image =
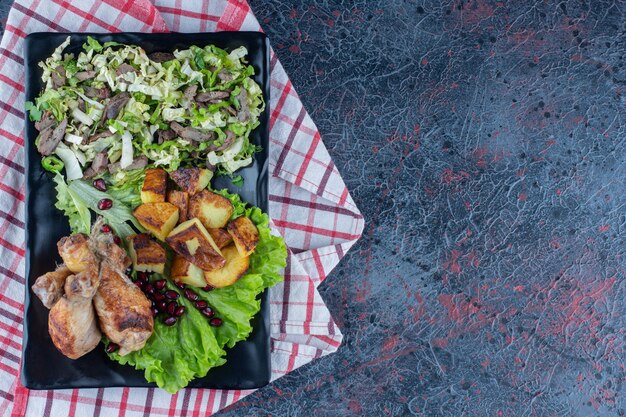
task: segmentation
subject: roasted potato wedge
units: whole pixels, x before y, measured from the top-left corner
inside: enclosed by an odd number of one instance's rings
[[[166,201],[167,181],[167,172],[159,168],[154,169],[146,169],[143,186],[140,195],[142,203],[149,203],[164,202]]]
[[[180,254],[176,253],[173,259],[170,272],[170,275],[173,280],[177,282],[181,282],[188,285],[196,287],[202,287],[206,286],[206,282],[204,278],[204,271],[197,266],[191,263]]]
[[[172,204],[178,207],[179,211],[179,217],[178,222],[181,223],[187,220],[187,216],[189,200],[189,193],[184,191],[170,190],[167,194],[167,201]]]
[[[95,263],[97,262],[95,257],[91,251],[88,244],[88,237],[84,234],[76,234],[59,239],[57,244],[58,252],[67,268],[73,273],[79,273],[85,271],[88,267],[90,263]]]
[[[209,271],[204,271],[204,278],[208,284],[216,288],[221,288],[233,284],[247,272],[249,265],[249,258],[241,255],[235,246],[229,246],[222,249],[222,253],[226,261],[225,265],[220,269]]]
[[[210,234],[217,246],[221,249],[227,246],[232,242],[232,238],[230,234],[226,230],[222,229],[218,229],[212,228],[214,229],[207,229],[208,233]]]
[[[204,190],[199,193],[190,197],[188,215],[190,218],[197,217],[207,229],[221,228],[226,225],[232,214],[234,209],[232,203],[227,198],[207,190]]]
[[[226,261],[222,255],[220,250],[202,224],[196,217],[178,225],[175,229],[174,228],[165,240],[172,248],[176,252],[192,263],[204,270],[211,270],[221,268]]]
[[[213,172],[209,170],[196,167],[191,168],[180,168],[177,170],[170,173],[171,178],[182,190],[187,192],[192,195],[206,188],[208,185],[213,175]]]
[[[237,249],[242,256],[249,256],[255,249],[259,239],[259,233],[255,224],[248,218],[244,216],[241,216],[234,220],[229,222],[227,228],[228,232],[231,236]]]
[[[179,215],[179,210],[175,205],[165,202],[158,203],[153,203],[143,204],[139,206],[134,210],[133,214],[138,221],[143,226],[155,236],[159,239],[163,241],[176,225]]]
[[[166,260],[166,251],[160,244],[151,239],[149,235],[141,233],[143,234],[132,235],[127,238],[130,256],[132,260],[134,270],[138,271],[164,273],[164,271]]]

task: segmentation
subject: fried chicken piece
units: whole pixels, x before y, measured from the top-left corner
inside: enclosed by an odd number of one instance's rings
[[[49,309],[63,296],[66,278],[73,273],[62,263],[55,271],[49,272],[39,277],[31,288],[33,292],[42,302],[45,307]]]
[[[51,308],[48,320],[49,333],[54,344],[61,353],[72,359],[77,359],[94,349],[101,340],[101,333],[98,328],[92,300],[98,287],[98,275],[97,264],[92,264],[83,272],[67,277],[64,288],[65,294]]]
[[[140,350],[152,334],[154,324],[151,309],[151,303],[139,288],[117,267],[106,259],[101,262],[100,277],[100,285],[94,299],[94,304],[99,320],[101,330],[110,340],[120,346],[118,353],[124,355],[130,352]]]
[[[84,234],[75,234],[70,236],[61,238],[57,244],[58,251],[68,269],[74,273],[78,273],[83,271],[92,263],[97,262],[90,248],[88,237]]]

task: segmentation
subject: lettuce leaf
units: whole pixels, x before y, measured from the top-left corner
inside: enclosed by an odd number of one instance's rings
[[[233,285],[208,292],[197,290],[200,299],[206,300],[223,322],[219,328],[210,326],[207,319],[184,297],[179,297],[179,302],[186,307],[186,312],[173,327],[165,326],[160,319],[156,320],[153,334],[143,349],[120,357],[117,353],[109,353],[110,358],[122,364],[127,364],[144,371],[145,379],[172,393],[184,388],[192,379],[205,376],[210,369],[225,364],[225,347],[232,347],[238,342],[246,339],[252,330],[250,322],[260,309],[259,295],[266,289],[283,280],[282,271],[286,265],[287,250],[282,237],[272,235],[269,226],[269,217],[256,207],[246,207],[238,195],[230,194],[225,190],[215,191],[230,199],[235,209],[232,217],[247,216],[256,224],[259,231],[259,241],[256,249],[250,257],[250,266],[248,272]],[[178,290],[169,280],[167,288]]]

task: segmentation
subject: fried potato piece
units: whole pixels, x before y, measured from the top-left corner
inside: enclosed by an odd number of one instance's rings
[[[249,256],[255,249],[259,239],[259,233],[255,224],[248,218],[244,216],[242,216],[228,223],[227,229],[232,238],[237,249],[242,256]]]
[[[232,203],[227,198],[207,190],[204,190],[190,198],[188,214],[190,218],[197,217],[207,229],[220,228],[224,227],[229,220],[234,210]]]
[[[178,222],[181,223],[188,220],[187,216],[189,201],[189,193],[184,191],[170,190],[167,194],[167,202],[168,202],[178,207],[179,211],[179,217]]]
[[[182,190],[187,192],[192,195],[206,188],[213,176],[213,172],[209,170],[196,167],[191,168],[180,168],[177,170],[170,173],[172,179]]]
[[[206,286],[206,282],[204,278],[204,271],[200,268],[190,262],[181,255],[177,253],[174,256],[171,267],[170,276],[174,281],[179,282],[195,287],[202,287]]]
[[[140,195],[142,203],[148,203],[165,202],[166,198],[167,184],[167,172],[159,168],[154,169],[146,169],[144,181]]]
[[[210,234],[217,246],[221,249],[227,246],[232,242],[232,238],[230,234],[224,229],[219,229],[213,228],[211,229],[207,229],[208,233]]]
[[[149,235],[145,234],[139,234],[130,236],[127,238],[130,256],[132,260],[134,270],[138,271],[163,273],[164,271],[166,260],[166,251],[160,244],[151,239]]]
[[[173,250],[181,255],[190,262],[205,270],[209,270],[221,268],[226,262],[218,247],[202,224],[197,218],[193,218],[177,226],[169,235],[165,240],[172,248]]]
[[[175,205],[165,202],[158,203],[153,203],[143,204],[139,206],[134,210],[133,214],[139,223],[159,239],[163,241],[167,237],[171,230],[175,227],[179,217],[179,210]]]
[[[204,277],[207,283],[216,288],[221,288],[233,284],[247,272],[249,265],[249,257],[241,255],[235,246],[229,246],[221,250],[226,261],[225,265],[220,269],[204,272]]]

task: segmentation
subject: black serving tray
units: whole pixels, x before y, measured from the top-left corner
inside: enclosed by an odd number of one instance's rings
[[[51,174],[42,169],[40,156],[34,146],[37,133],[33,123],[26,119],[26,272],[25,311],[21,373],[21,383],[29,389],[47,389],[109,387],[153,387],[144,378],[143,372],[114,362],[107,357],[102,344],[79,360],[72,360],[62,355],[53,345],[48,332],[48,311],[32,293],[31,287],[38,276],[53,269],[61,260],[55,245],[61,237],[69,234],[68,222],[62,213],[55,208],[55,192]],[[269,47],[266,35],[256,32],[183,33],[156,34],[134,33],[99,34],[91,33],[33,33],[26,37],[24,51],[26,80],[25,89],[26,100],[33,101],[42,89],[40,61],[45,60],[70,34],[71,42],[66,51],[78,53],[89,35],[101,42],[114,41],[141,46],[148,53],[159,51],[168,52],[196,45],[201,47],[210,44],[230,50],[243,45],[249,50],[248,61],[256,69],[254,79],[263,89],[265,100],[269,104]],[[227,350],[227,363],[210,371],[206,377],[194,380],[188,386],[198,388],[239,389],[257,388],[267,384],[271,377],[268,291],[261,296],[261,310],[253,320],[253,331],[248,339]],[[251,134],[251,140],[264,149],[255,156],[254,164],[236,172],[244,177],[244,187],[233,186],[228,178],[217,178],[212,185],[217,189],[226,188],[240,195],[243,200],[267,212],[268,206],[268,107],[260,117],[260,126]]]

